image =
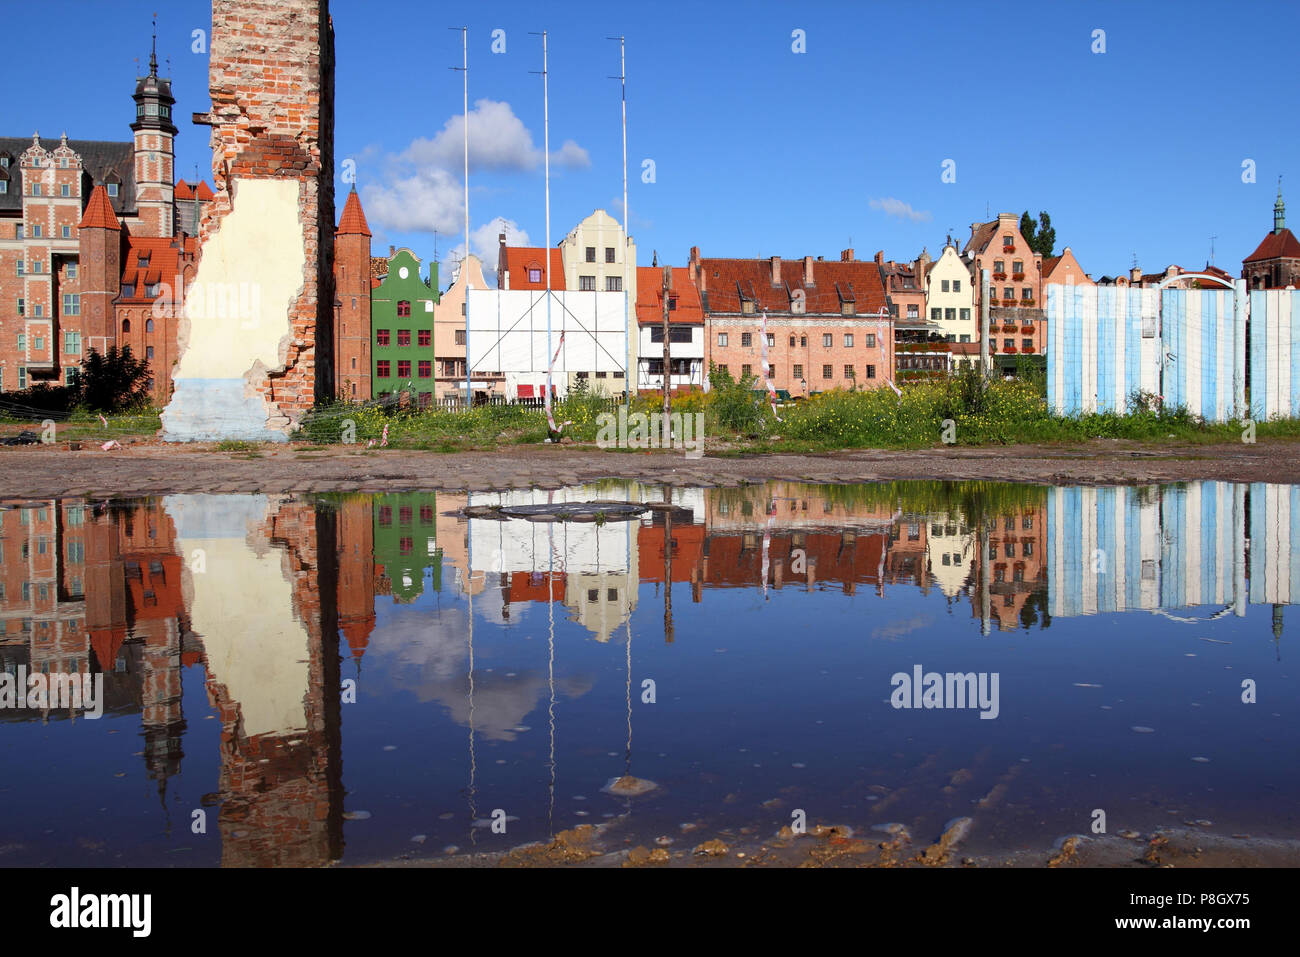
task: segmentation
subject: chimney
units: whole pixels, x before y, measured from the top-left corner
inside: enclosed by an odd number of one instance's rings
[[[1130,282],[1135,283],[1140,282],[1142,273],[1140,268],[1135,266],[1130,271]]]
[[[854,256],[854,248],[849,248],[841,251],[841,262],[851,262],[855,261]]]
[[[781,285],[781,257],[773,256],[770,261],[771,267],[771,285],[774,287]]]
[[[815,283],[813,264],[813,257],[809,256],[805,256],[803,262],[804,267],[803,272],[803,279],[804,285],[814,285]]]
[[[389,258],[392,258],[395,254],[395,246],[391,245],[390,246]]]
[[[692,246],[690,252],[689,261],[692,272],[691,275],[692,281],[696,282],[701,293],[706,292],[706,281],[704,271],[701,267],[701,260],[699,246]]]
[[[884,260],[883,257],[883,251],[877,251],[874,257],[874,262],[878,265],[883,265]]]

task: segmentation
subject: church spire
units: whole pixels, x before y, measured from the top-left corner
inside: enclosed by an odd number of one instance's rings
[[[1274,233],[1281,233],[1285,228],[1285,205],[1283,201],[1281,187],[1281,176],[1279,176],[1278,183],[1278,193],[1274,208]]]

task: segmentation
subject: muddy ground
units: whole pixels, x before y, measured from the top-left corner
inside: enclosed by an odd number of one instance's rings
[[[213,445],[169,445],[152,440],[133,440],[119,449],[104,452],[97,444],[0,447],[0,497],[120,496],[171,493],[387,491],[410,489],[467,490],[538,487],[553,488],[607,477],[680,485],[725,486],[776,479],[844,483],[899,479],[962,479],[1057,484],[1136,484],[1200,479],[1300,483],[1300,442],[1270,440],[1255,444],[1167,445],[1110,440],[1068,445],[981,447],[945,447],[908,451],[861,450],[809,455],[761,455],[688,459],[681,451],[608,451],[585,445],[513,446],[487,451],[444,453],[333,446],[317,452],[290,445],[264,445],[245,452],[220,451]]]
[[[730,832],[710,839],[687,834],[663,837],[648,846],[621,839],[617,823],[581,826],[559,832],[551,842],[529,844],[504,852],[475,852],[467,848],[450,848],[438,856],[415,852],[371,867],[563,867],[852,868],[1003,867],[1040,868],[1165,868],[1300,867],[1300,844],[1245,835],[1225,836],[1180,827],[1146,834],[1064,836],[1055,846],[990,854],[968,853],[964,847],[970,820],[953,823],[945,833],[923,841],[902,828],[892,833],[858,831],[846,826],[815,825],[799,836],[785,828],[763,840]]]

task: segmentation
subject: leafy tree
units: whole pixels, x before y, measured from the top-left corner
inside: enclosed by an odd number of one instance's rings
[[[1055,231],[1051,224],[1050,216],[1046,211],[1040,211],[1037,224],[1027,210],[1022,215],[1019,226],[1021,232],[1032,251],[1039,253],[1045,258],[1055,255],[1054,251],[1055,241]]]
[[[119,348],[112,345],[105,354],[91,349],[82,363],[81,371],[76,384],[78,404],[94,411],[114,413],[148,406],[151,399],[150,383],[151,374],[147,361],[134,356],[128,344]]]

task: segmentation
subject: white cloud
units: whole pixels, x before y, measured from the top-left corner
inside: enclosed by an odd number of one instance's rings
[[[443,169],[428,166],[401,174],[396,174],[379,183],[367,183],[360,191],[367,218],[379,226],[399,232],[424,232],[455,233],[464,221],[464,200],[463,183]]]
[[[891,198],[878,199],[874,198],[869,201],[870,208],[883,211],[889,216],[914,222],[928,222],[932,220],[932,215],[929,211],[912,209],[911,205],[899,199],[890,197]]]
[[[494,288],[496,283],[496,268],[498,261],[499,237],[502,232],[506,234],[508,246],[531,246],[529,234],[514,221],[499,216],[473,229],[470,234],[471,252],[482,261],[484,278],[490,288]],[[444,256],[444,260],[449,266],[449,282],[455,282],[465,247],[463,238]]]
[[[534,169],[542,164],[543,154],[534,141],[532,134],[507,102],[480,99],[469,112],[469,163],[472,170],[507,170],[524,171]],[[432,138],[418,138],[398,157],[401,161],[419,166],[432,165],[451,170],[463,170],[465,155],[464,133],[465,121],[463,113],[448,119],[441,130]],[[572,140],[567,140],[558,151],[552,152],[552,164],[564,167],[586,167],[591,164],[587,151]]]

